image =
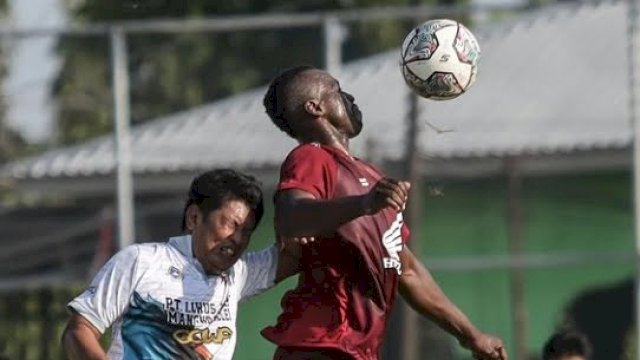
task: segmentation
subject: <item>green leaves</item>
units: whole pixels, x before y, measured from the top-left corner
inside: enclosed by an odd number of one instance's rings
[[[137,123],[206,103],[265,84],[282,69],[301,64],[323,67],[323,40],[321,27],[217,33],[161,34],[136,34],[128,36],[131,107],[132,123]],[[57,98],[60,139],[63,144],[71,144],[111,131],[113,119],[109,43],[107,37],[95,37],[83,38],[64,38],[59,45],[59,52],[63,60],[62,70],[53,93]],[[77,20],[92,22],[170,18],[217,17],[275,12],[302,12],[364,7],[381,5],[380,0],[316,0],[312,1],[272,0],[213,1],[207,0],[174,1],[170,0],[125,0],[111,1],[83,0],[72,12]],[[399,46],[407,27],[403,21],[385,21],[362,24],[348,24],[350,35],[343,47],[343,60],[358,58]],[[392,5],[408,4],[410,0],[394,0]]]

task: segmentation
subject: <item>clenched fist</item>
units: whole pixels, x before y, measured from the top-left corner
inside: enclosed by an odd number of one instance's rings
[[[460,344],[464,347],[468,349],[472,352],[474,358],[480,360],[508,360],[507,354],[502,341],[498,338],[489,334],[479,333],[479,334],[470,339],[466,342]]]
[[[390,207],[398,211],[402,211],[408,198],[410,187],[410,183],[389,178],[381,178],[364,198],[364,205],[365,213],[369,215],[374,214],[388,207]]]

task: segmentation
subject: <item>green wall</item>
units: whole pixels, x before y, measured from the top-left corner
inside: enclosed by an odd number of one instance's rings
[[[524,180],[523,193],[523,231],[524,247],[527,254],[557,254],[581,252],[633,252],[632,204],[630,195],[631,183],[627,173],[614,174],[591,174],[550,178],[529,178]],[[423,235],[420,243],[423,259],[454,257],[469,255],[508,255],[507,215],[507,184],[504,178],[476,181],[448,183],[444,185],[444,196],[425,198]],[[619,282],[633,275],[633,264],[624,262],[602,264],[530,269],[525,271],[525,299],[527,322],[527,341],[530,354],[538,354],[545,340],[561,321],[567,305],[584,291]],[[435,272],[435,276],[447,293],[481,328],[499,335],[514,349],[514,342],[511,312],[509,277],[507,270],[492,270],[469,273],[447,272]]]

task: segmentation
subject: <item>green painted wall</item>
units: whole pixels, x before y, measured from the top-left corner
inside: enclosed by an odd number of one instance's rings
[[[531,254],[587,252],[633,251],[633,224],[630,192],[631,186],[628,174],[621,173],[525,179],[523,190],[524,224],[523,234],[526,253]],[[507,218],[507,186],[505,178],[478,181],[460,182],[444,184],[444,196],[426,197],[424,215],[424,235],[420,244],[424,258],[458,257],[464,255],[508,254]],[[566,306],[580,294],[588,289],[619,282],[633,275],[633,266],[629,263],[602,264],[527,270],[525,274],[525,290],[527,317],[527,340],[530,353],[537,355],[547,337],[561,320]],[[502,336],[512,350],[514,346],[508,271],[493,270],[469,273],[437,272],[434,275],[451,298],[482,328]]]

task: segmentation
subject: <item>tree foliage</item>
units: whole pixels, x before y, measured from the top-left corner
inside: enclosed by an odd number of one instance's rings
[[[5,163],[28,152],[29,146],[21,135],[15,130],[9,127],[6,120],[6,102],[3,96],[3,91],[0,89],[0,165]],[[7,67],[6,60],[8,57],[6,56],[7,50],[6,42],[0,46],[0,58],[2,59],[0,62],[0,80],[5,80]],[[0,19],[6,18],[8,8],[8,4],[6,0],[0,0]]]
[[[247,31],[228,33],[158,34],[138,34],[128,36],[128,41],[132,123],[138,123],[169,113],[192,107],[263,84],[281,69],[301,63],[322,66],[323,53],[321,28],[292,28],[294,29]],[[57,118],[63,143],[70,144],[110,131],[112,127],[112,108],[110,46],[107,38],[94,36],[81,38],[64,38],[58,48],[65,61],[53,91],[59,103]],[[85,0],[78,3],[71,11],[77,20],[88,22],[102,22],[167,18],[221,17],[237,15],[276,12],[306,12],[336,9],[408,4],[411,0],[313,0],[309,1],[277,0],[212,1],[206,0],[175,1],[171,0],[115,0],[111,1]],[[351,59],[398,46],[406,30],[406,24],[388,21],[358,25],[350,28],[350,36],[344,47],[344,60]]]

